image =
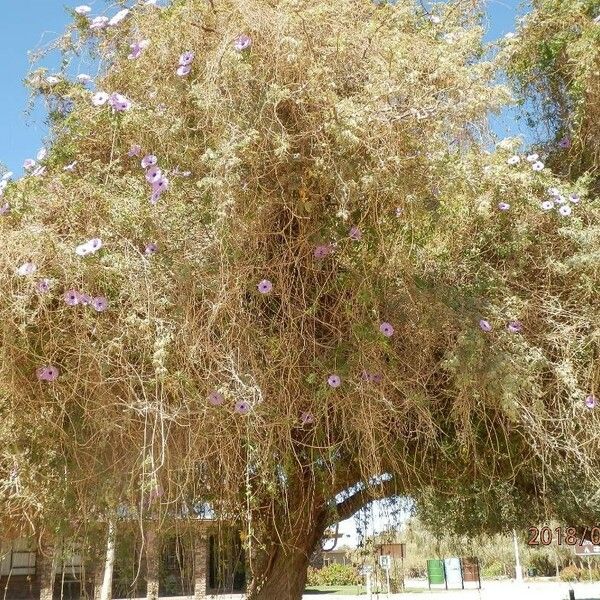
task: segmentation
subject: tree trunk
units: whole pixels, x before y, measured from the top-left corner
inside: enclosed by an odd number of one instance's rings
[[[39,596],[40,600],[52,600],[53,596],[54,579],[55,577],[53,559],[54,550],[53,546],[47,544],[40,548],[40,551],[37,556],[37,564],[36,568],[39,579],[40,592]]]
[[[100,600],[111,600],[112,596],[112,586],[113,570],[115,558],[116,534],[116,518],[112,515],[108,521],[108,528],[105,563],[104,562],[102,585],[100,591]]]
[[[159,593],[159,573],[160,545],[154,522],[150,521],[147,525],[146,534],[146,549],[147,571],[147,589],[146,600],[157,600]]]
[[[293,552],[284,552],[281,546],[278,546],[272,559],[266,579],[260,589],[250,589],[246,600],[301,600],[306,585],[307,573],[311,551],[294,550]]]

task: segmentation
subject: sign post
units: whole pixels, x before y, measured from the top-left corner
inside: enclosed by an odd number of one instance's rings
[[[365,580],[366,588],[366,593],[370,600],[372,600],[372,584],[371,577],[373,569],[372,565],[363,565],[360,570],[360,574],[365,577],[366,581]]]
[[[387,590],[387,594],[390,595],[391,591],[390,578],[391,556],[387,555],[383,555],[379,557],[379,564],[381,568],[385,571],[386,575]]]

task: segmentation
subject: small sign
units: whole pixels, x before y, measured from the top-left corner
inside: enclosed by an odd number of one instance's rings
[[[363,565],[359,570],[359,574],[364,577],[365,576],[372,574],[374,568],[370,565]]]
[[[385,570],[389,570],[391,567],[391,557],[388,555],[383,555],[379,557],[379,564],[381,568]]]
[[[577,543],[574,547],[576,555],[581,556],[600,556],[600,546],[593,544],[590,540],[585,540],[581,543]]]

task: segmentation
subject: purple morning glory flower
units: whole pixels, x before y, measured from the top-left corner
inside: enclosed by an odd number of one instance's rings
[[[560,190],[557,189],[559,188],[553,187],[549,188],[548,189],[548,194],[552,196],[560,196]]]
[[[322,258],[326,257],[331,254],[332,250],[332,248],[330,244],[325,244],[327,245],[320,245],[315,248],[314,253],[315,258]]]
[[[80,5],[76,7],[75,6],[74,12],[79,15],[83,16],[89,14],[92,10],[90,6],[84,5]]]
[[[497,204],[499,211],[508,211],[510,208],[510,204],[509,204],[505,202],[501,202]]]
[[[236,403],[234,409],[236,413],[243,415],[245,415],[249,413],[251,409],[251,407],[249,403],[245,401],[241,400],[237,402]]]
[[[191,65],[195,57],[195,53],[191,51],[187,51],[182,54],[181,55],[179,59],[179,65],[182,66],[187,66]]]
[[[189,65],[179,65],[176,71],[176,74],[181,77],[187,76],[191,71],[191,66]]]
[[[258,285],[258,289],[261,294],[267,294],[271,292],[273,285],[270,281],[265,279],[265,280],[260,281]]]
[[[511,321],[506,325],[507,330],[511,333],[519,333],[521,332],[523,328],[522,324],[518,321]]]
[[[38,368],[36,372],[37,378],[41,381],[45,381],[50,382],[54,381],[58,378],[59,374],[59,370],[56,366],[52,365],[48,365],[43,367]]]
[[[68,291],[64,293],[63,297],[66,304],[70,306],[74,306],[78,304],[79,304],[80,297],[79,299],[79,293],[75,290],[68,290]]]
[[[518,155],[514,155],[507,159],[507,164],[513,166],[519,163],[520,162],[520,158]]]
[[[92,297],[89,295],[85,293],[82,293],[78,294],[78,300],[80,304],[84,306],[88,306],[92,304]]]
[[[37,266],[32,262],[26,262],[20,266],[17,270],[17,274],[21,276],[27,276],[32,274],[36,272],[37,270]]]
[[[552,201],[548,200],[541,202],[541,208],[545,211],[553,210],[554,204]]]
[[[90,75],[83,73],[82,74],[78,74],[76,77],[78,82],[84,84],[86,84],[92,81],[92,79]]]
[[[570,216],[572,212],[571,206],[567,205],[563,205],[562,207],[561,205],[558,211],[561,216]]]
[[[350,229],[349,233],[349,237],[354,241],[360,241],[362,237],[362,233],[360,229],[356,226],[354,226]]]
[[[585,404],[587,408],[591,409],[595,408],[598,402],[596,397],[594,397],[596,396],[592,394],[587,396],[585,400]]]
[[[235,50],[239,52],[242,52],[250,48],[252,44],[251,38],[247,35],[243,34],[243,35],[238,36],[234,43]]]
[[[155,193],[159,195],[161,194],[168,189],[169,185],[169,180],[165,177],[163,176],[162,178],[152,184],[153,193]]]
[[[128,15],[131,11],[128,9],[123,9],[115,14],[108,22],[108,26],[115,26],[122,22]]]
[[[162,170],[156,165],[151,167],[146,171],[145,178],[149,183],[153,184],[157,182],[162,179]]]
[[[98,30],[103,29],[107,27],[109,23],[109,18],[105,16],[98,16],[93,18],[89,26],[91,30]]]
[[[8,203],[6,203],[1,206],[0,207],[0,215],[2,215],[6,214],[10,211],[10,207]]]
[[[149,47],[150,43],[150,39],[143,39],[145,40],[137,41],[130,45],[131,52],[128,56],[128,59],[133,60],[139,58],[144,50]]]
[[[383,376],[380,374],[376,373],[371,375],[370,379],[373,383],[378,384],[382,382],[383,380]]]
[[[561,139],[558,144],[560,148],[565,149],[569,148],[571,146],[571,142],[570,138],[566,137],[562,139]]]
[[[337,388],[340,387],[341,383],[341,379],[338,375],[334,374],[333,374],[328,377],[327,382],[329,386],[333,388]]]
[[[155,242],[151,242],[147,244],[145,248],[144,253],[146,256],[152,255],[156,253],[158,248],[157,244]]]
[[[380,332],[385,336],[387,337],[391,337],[394,333],[394,328],[390,323],[386,322],[382,322],[379,327]]]
[[[572,193],[574,194],[570,194],[569,199],[571,202],[576,204],[580,202],[580,197],[578,194]]]
[[[485,320],[486,319],[481,319],[479,322],[479,326],[483,332],[488,332],[492,331],[492,326],[489,321]]]
[[[314,416],[309,412],[302,412],[300,418],[301,424],[304,426],[315,423],[314,422]]]
[[[363,370],[361,374],[361,378],[365,381],[369,381],[371,380],[371,376],[369,372],[365,370]]]
[[[156,156],[154,155],[148,155],[144,156],[141,162],[141,166],[145,169],[151,166],[156,165],[158,160]]]
[[[92,104],[95,106],[101,106],[105,104],[109,101],[109,95],[103,91],[99,91],[92,95]]]
[[[98,312],[102,312],[106,310],[108,307],[108,300],[104,297],[97,297],[92,299],[91,304],[94,309]]]
[[[33,159],[29,158],[25,160],[23,164],[23,168],[26,170],[30,170],[34,168],[36,165],[36,161]]]
[[[36,157],[38,161],[43,161],[47,156],[47,152],[46,148],[41,148],[38,152]]]
[[[131,101],[123,95],[118,93],[113,93],[110,97],[108,102],[115,112],[122,112],[126,111],[130,109],[132,105]]]
[[[63,170],[69,172],[74,172],[75,168],[78,163],[78,161],[73,161],[73,162],[63,167]]]
[[[131,157],[138,157],[140,154],[142,149],[140,145],[138,144],[133,144],[128,152],[128,156]]]
[[[219,406],[223,404],[224,403],[224,399],[223,395],[216,391],[212,391],[208,396],[208,400],[212,405]]]
[[[400,217],[402,216],[404,211],[402,207],[396,207],[395,211],[395,215],[396,217]]]
[[[49,279],[41,279],[41,280],[37,282],[36,287],[37,291],[42,294],[45,293],[49,292],[51,285],[51,283]]]
[[[539,161],[537,161],[532,164],[532,168],[534,171],[538,171],[538,172],[543,170],[545,166],[543,162]]]

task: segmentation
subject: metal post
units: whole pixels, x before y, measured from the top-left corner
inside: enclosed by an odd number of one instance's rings
[[[574,591],[573,589],[569,589],[569,600],[575,600],[575,596]]]
[[[371,573],[367,573],[366,576],[366,588],[367,596],[368,594],[370,600],[372,600],[372,594],[371,577]]]
[[[390,570],[388,567],[386,570],[387,589],[387,595],[389,596],[391,592],[390,577]]]

